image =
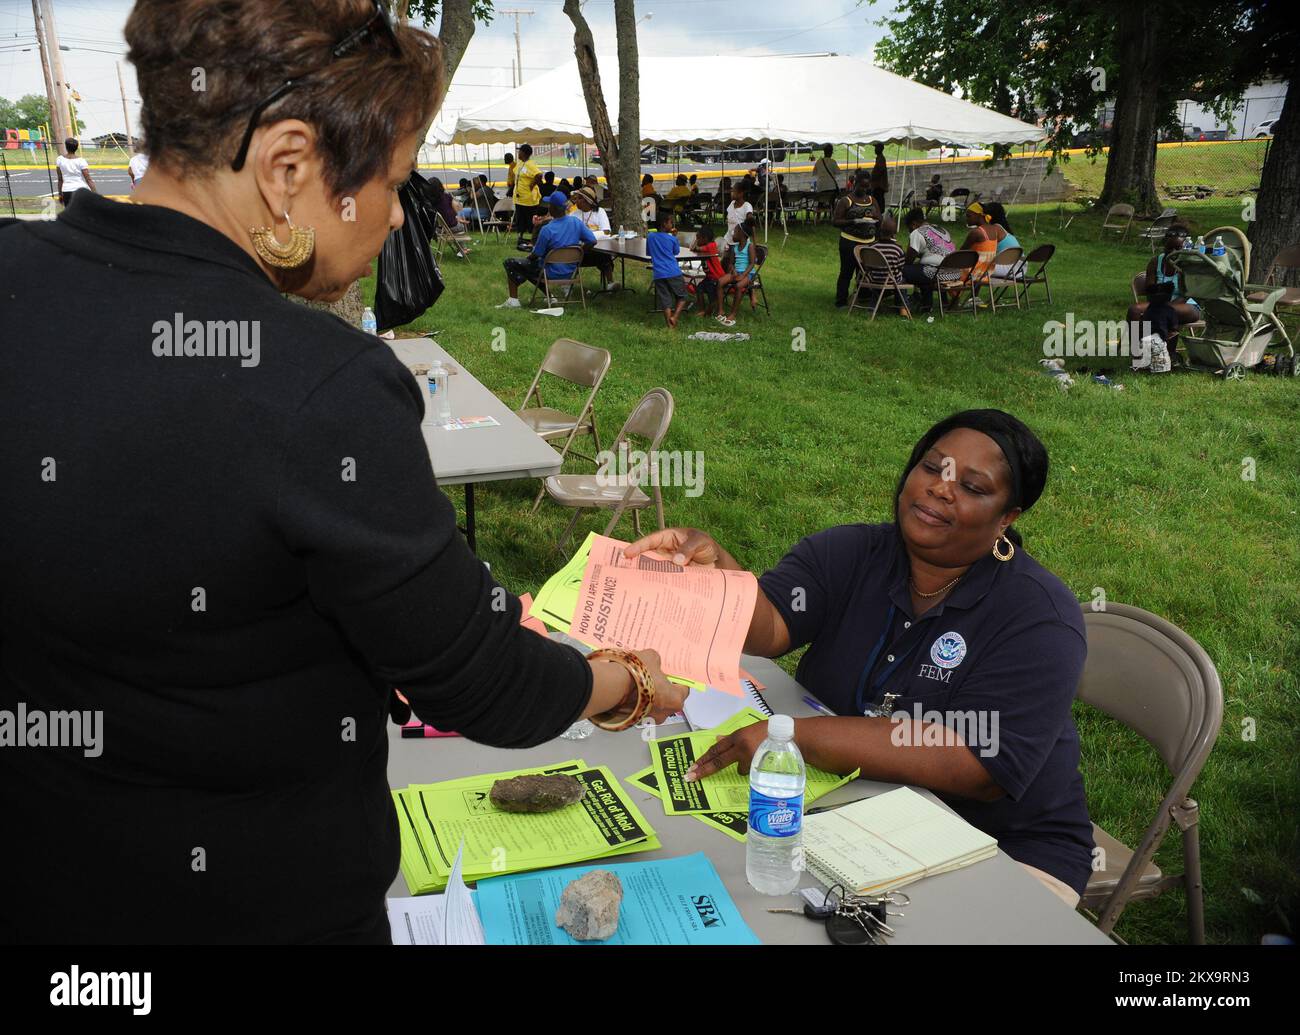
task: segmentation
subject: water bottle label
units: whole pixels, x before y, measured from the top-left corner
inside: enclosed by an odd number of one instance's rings
[[[787,837],[799,834],[802,826],[803,805],[803,795],[787,798],[768,797],[751,788],[749,814],[749,827],[762,835],[770,837]]]

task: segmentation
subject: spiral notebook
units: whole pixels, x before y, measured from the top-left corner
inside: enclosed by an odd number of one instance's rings
[[[711,729],[724,722],[733,715],[747,707],[753,708],[765,715],[773,715],[772,710],[762,695],[759,686],[750,678],[742,676],[741,683],[743,694],[738,696],[710,687],[702,693],[692,689],[682,709],[693,730]]]
[[[827,886],[840,884],[858,894],[881,893],[939,873],[951,871],[994,856],[997,850],[997,840],[911,788],[903,787],[835,809],[805,817],[803,845],[809,870]]]

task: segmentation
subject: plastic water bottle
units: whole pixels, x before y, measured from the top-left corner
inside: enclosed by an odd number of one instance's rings
[[[431,399],[431,405],[429,409],[433,416],[435,423],[442,424],[451,419],[451,413],[448,389],[449,381],[448,371],[442,364],[440,360],[435,360],[432,365],[428,376]]]
[[[620,224],[618,231],[618,239],[622,241],[625,237],[625,229],[623,224]]]
[[[1196,251],[1200,254],[1206,254],[1206,247],[1203,236],[1198,236],[1196,243]]]
[[[368,307],[363,310],[361,321],[361,329],[366,333],[374,335],[378,334],[376,317],[372,309]]]
[[[775,715],[768,721],[768,737],[755,752],[750,771],[750,800],[746,854],[746,874],[749,884],[761,894],[788,895],[798,887],[803,870],[802,847],[803,800],[806,776],[804,760],[794,741],[794,719],[785,715]]]
[[[1213,243],[1212,252],[1212,256],[1219,257],[1226,255],[1226,247],[1221,236],[1216,236]]]

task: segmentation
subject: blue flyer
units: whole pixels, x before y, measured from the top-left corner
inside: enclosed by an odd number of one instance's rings
[[[615,944],[632,945],[705,945],[760,944],[758,937],[748,927],[709,859],[702,852],[685,856],[641,862],[581,865],[480,880],[477,885],[477,902],[487,945],[547,945]],[[617,932],[602,942],[577,942],[554,922],[564,888],[571,882],[591,870],[608,870],[617,875],[624,889]]]

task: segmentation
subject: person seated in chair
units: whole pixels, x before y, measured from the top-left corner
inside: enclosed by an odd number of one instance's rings
[[[996,838],[998,847],[1071,908],[1077,905],[1092,872],[1094,842],[1079,764],[1080,744],[1071,709],[1088,650],[1082,611],[1073,590],[1029,554],[1016,528],[1048,484],[1048,450],[1031,429],[1005,411],[987,409],[958,412],[935,424],[916,443],[893,490],[886,522],[844,524],[808,535],[762,576],[743,650],[774,659],[806,647],[796,677],[834,715],[795,719],[794,741],[810,767],[930,789],[970,824]],[[624,550],[630,559],[650,549],[664,550],[676,564],[735,570],[746,567],[707,533],[694,528],[670,528],[639,539]],[[721,738],[692,764],[685,779],[692,782],[735,764],[744,775],[768,728],[762,721]]]
[[[566,214],[568,199],[557,191],[543,199],[549,213],[549,221],[539,229],[530,255],[526,258],[508,258],[503,263],[507,277],[509,297],[496,308],[520,308],[521,304],[518,297],[519,286],[526,283],[542,286],[543,258],[554,249],[595,243],[596,237],[578,216]],[[551,263],[545,265],[545,274],[547,278],[564,279],[572,277],[579,263]]]
[[[1151,259],[1145,273],[1144,293],[1149,296],[1152,288],[1159,284],[1169,284],[1171,288],[1169,303],[1178,316],[1181,327],[1196,323],[1203,319],[1203,315],[1195,300],[1187,297],[1185,293],[1182,275],[1168,263],[1169,257],[1184,249],[1189,238],[1189,228],[1180,224],[1173,224],[1167,230],[1164,239],[1162,252]],[[1127,320],[1131,324],[1142,321],[1149,303],[1135,303],[1128,308]]]
[[[896,219],[891,212],[885,212],[881,218],[873,247],[885,260],[888,267],[888,274],[895,283],[903,284],[903,273],[905,254],[903,249],[896,240],[898,228]],[[881,291],[885,289],[887,271],[875,268],[869,268],[865,271],[866,285],[871,291]],[[904,300],[903,314],[910,317],[910,312]],[[890,293],[896,302],[898,297],[891,288]]]
[[[954,245],[947,230],[930,222],[921,208],[915,207],[908,211],[904,219],[905,227],[908,232],[908,247],[904,257],[903,279],[917,289],[921,299],[919,307],[914,307],[914,312],[928,313],[933,305],[933,294],[939,267],[945,257],[954,251]]]
[[[734,326],[736,313],[743,298],[747,296],[752,286],[754,274],[758,264],[753,238],[755,233],[755,222],[752,215],[743,222],[733,227],[733,246],[727,251],[723,262],[724,274],[718,285],[719,310],[718,321],[728,327]],[[728,294],[734,294],[730,316],[723,315],[722,311]]]

